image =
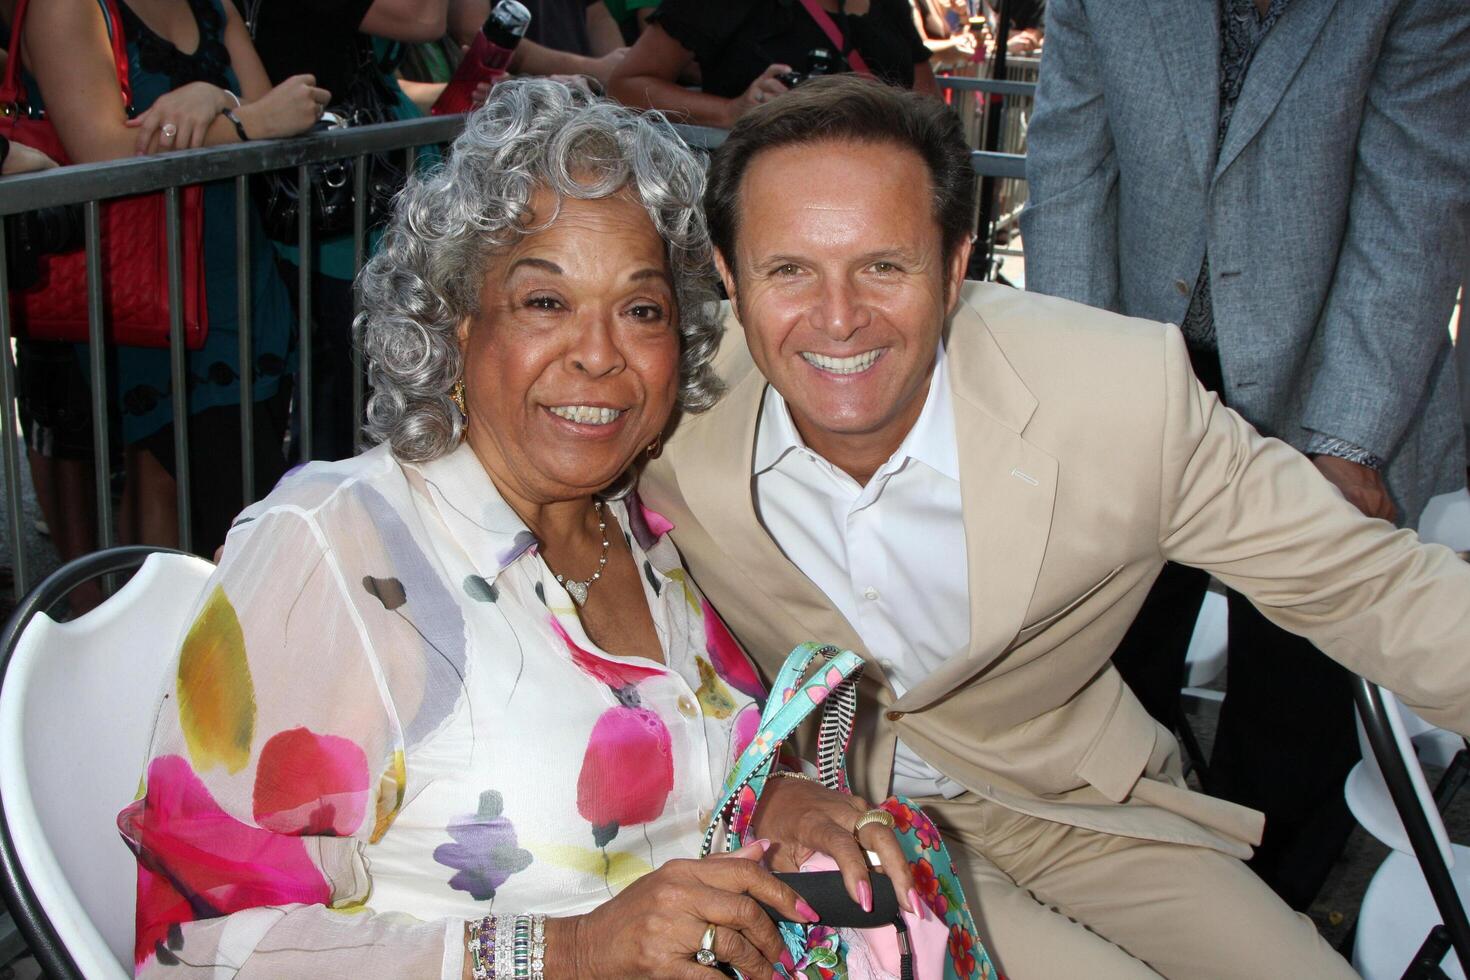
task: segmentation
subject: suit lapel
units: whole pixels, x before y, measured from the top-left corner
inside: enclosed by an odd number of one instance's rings
[[[1251,141],[1271,115],[1310,51],[1337,0],[1293,0],[1261,42],[1251,62],[1224,141],[1214,173],[1216,179]]]
[[[1155,47],[1164,63],[1196,173],[1202,186],[1208,185],[1215,158],[1219,91],[1219,9],[1217,0],[1148,0],[1150,24],[1155,36]]]
[[[766,382],[758,371],[751,369],[725,396],[729,403],[712,415],[703,436],[711,447],[731,447],[705,455],[702,465],[685,467],[680,474],[687,505],[713,540],[726,550],[730,560],[765,597],[770,616],[786,621],[786,634],[834,644],[871,659],[853,628],[820,591],[782,552],[759,522],[753,500],[752,462],[755,438]]]
[[[970,598],[970,645],[964,653],[954,657],[894,703],[897,710],[912,711],[925,707],[990,665],[1018,633],[1035,588],[1049,535],[1057,478],[1057,461],[1025,440],[1021,434],[1038,403],[1011,367],[982,318],[970,307],[962,304],[951,326],[948,343],[961,474],[961,487]]]

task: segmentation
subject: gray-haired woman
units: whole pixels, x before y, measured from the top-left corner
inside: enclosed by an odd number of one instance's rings
[[[698,162],[666,124],[550,81],[505,82],[470,120],[444,168],[412,181],[364,278],[360,334],[374,383],[367,429],[382,445],[350,461],[307,465],[239,519],[187,636],[161,708],[141,796],[119,819],[139,862],[137,964],[142,977],[222,969],[237,977],[718,977],[694,959],[705,947],[749,976],[769,976],[785,949],[754,898],[800,921],[812,911],[760,866],[765,842],[714,860],[693,861],[725,771],[756,733],[761,686],[748,661],[684,574],[663,522],[629,494],[641,456],[656,449],[674,406],[697,412],[718,394],[708,363],[717,345]]]

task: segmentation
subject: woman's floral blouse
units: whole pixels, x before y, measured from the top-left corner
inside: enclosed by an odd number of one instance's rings
[[[428,464],[400,464],[383,447],[342,463],[307,465],[241,517],[183,641],[172,685],[164,694],[139,799],[120,814],[119,827],[139,860],[136,960],[139,975],[167,977],[203,967],[216,977],[461,977],[463,922],[491,911],[586,912],[667,859],[697,856],[704,825],[730,763],[754,734],[762,691],[756,674],[712,610],[687,581],[662,518],[632,503],[609,505],[638,566],[667,665],[609,655],[587,638],[569,597],[537,554],[536,540],[498,494],[468,445]]]

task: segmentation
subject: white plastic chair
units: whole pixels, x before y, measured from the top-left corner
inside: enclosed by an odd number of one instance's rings
[[[1222,701],[1224,693],[1206,688],[1225,672],[1228,656],[1228,605],[1224,587],[1212,579],[1203,600],[1186,653],[1186,685],[1182,692],[1184,696],[1205,700]]]
[[[54,573],[23,600],[0,637],[0,655],[5,656],[0,684],[0,859],[6,899],[41,968],[54,980],[129,978],[133,975],[136,864],[115,827],[116,814],[135,798],[151,735],[157,699],[192,607],[214,566],[198,558],[152,547],[114,548],[80,558]],[[58,623],[43,613],[79,584],[103,574],[129,570],[142,564],[138,574],[99,607],[72,622]]]
[[[1446,545],[1453,550],[1462,552],[1470,550],[1470,491],[1461,489],[1452,493],[1442,494],[1429,500],[1419,520],[1418,531],[1421,539]]]
[[[1470,941],[1465,909],[1470,893],[1470,848],[1451,843],[1420,764],[1404,710],[1391,692],[1356,678],[1359,713],[1358,731],[1364,759],[1351,770],[1345,789],[1349,807],[1362,827],[1393,849],[1371,880],[1360,907],[1352,965],[1367,980],[1397,980],[1426,959],[1436,961],[1448,977],[1465,980],[1465,974],[1454,949],[1445,950],[1446,936],[1439,941],[1440,956],[1423,954],[1433,927],[1447,923],[1450,932]]]

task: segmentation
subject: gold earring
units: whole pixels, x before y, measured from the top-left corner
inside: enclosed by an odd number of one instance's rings
[[[650,459],[657,459],[661,452],[661,435],[655,437],[654,441],[646,447],[646,453]]]
[[[467,412],[465,400],[465,386],[463,380],[461,379],[455,382],[450,391],[450,397],[458,409],[462,417],[467,417]]]

